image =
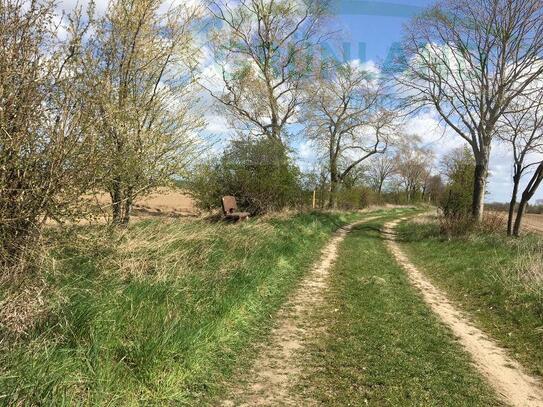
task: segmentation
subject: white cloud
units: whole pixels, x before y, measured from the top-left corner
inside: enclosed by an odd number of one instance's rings
[[[307,140],[301,140],[298,144],[294,146],[295,150],[295,156],[296,162],[302,171],[307,172],[314,168],[318,160],[318,153],[315,147],[311,141]]]
[[[206,121],[207,125],[205,130],[209,133],[215,135],[229,135],[232,131],[227,120],[222,116],[211,112],[205,116]]]

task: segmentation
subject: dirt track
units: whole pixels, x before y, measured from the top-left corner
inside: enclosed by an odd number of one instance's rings
[[[271,333],[269,341],[261,349],[251,370],[238,382],[231,389],[229,397],[222,402],[223,406],[317,406],[318,402],[301,398],[293,391],[303,370],[298,356],[309,339],[319,334],[318,328],[310,323],[311,312],[323,303],[330,271],[337,256],[339,246],[352,227],[377,218],[373,216],[352,224],[337,231],[323,250],[321,257],[277,315],[275,326]],[[485,377],[505,403],[514,406],[543,406],[543,387],[539,380],[528,375],[520,364],[510,357],[505,350],[469,321],[469,316],[464,315],[449,301],[444,293],[432,284],[409,260],[395,241],[394,228],[399,220],[385,224],[383,234],[391,253],[399,264],[405,269],[413,286],[418,289],[429,307],[454,334],[460,343],[470,355],[474,363],[474,367]]]
[[[344,227],[338,230],[323,249],[321,257],[299,286],[285,306],[278,312],[276,325],[272,332],[269,342],[261,351],[248,377],[248,382],[232,390],[230,398],[223,402],[223,406],[311,406],[317,404],[309,400],[299,400],[291,390],[301,372],[301,367],[297,365],[295,356],[304,346],[306,340],[316,334],[315,327],[308,323],[310,312],[322,303],[327,285],[330,271],[337,256],[339,245],[353,227],[377,218],[373,216]]]
[[[395,241],[394,228],[399,220],[385,224],[383,232],[387,239],[389,248],[399,264],[405,269],[411,282],[421,293],[424,300],[445,325],[449,327],[466,350],[471,355],[476,367],[507,403],[513,406],[543,406],[543,387],[536,379],[528,375],[520,364],[508,356],[505,350],[500,347],[482,331],[470,323],[466,317],[462,315],[448,299],[444,293],[428,281],[424,275],[412,264]]]

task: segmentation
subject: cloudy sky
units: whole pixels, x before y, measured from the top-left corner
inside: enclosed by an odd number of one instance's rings
[[[340,30],[339,39],[345,54],[351,59],[374,65],[384,64],[398,46],[402,36],[402,27],[411,17],[419,12],[432,1],[428,0],[397,0],[391,1],[335,0],[335,27]],[[421,137],[425,147],[433,149],[438,159],[455,147],[463,145],[458,136],[438,125],[437,116],[431,113],[424,113],[410,119],[406,126],[408,131]],[[505,146],[496,145],[493,150],[491,160],[491,172],[489,180],[489,192],[486,201],[508,201],[511,187],[511,160]],[[305,141],[298,141],[296,145],[298,161],[303,168],[310,168],[317,159],[314,150]],[[210,115],[209,120],[208,132],[224,139],[227,135],[227,123],[220,117]],[[62,0],[59,6],[68,12],[78,0]],[[105,8],[108,0],[96,0],[97,11],[101,13]],[[543,191],[539,191],[533,199],[543,199]],[[88,0],[79,0],[84,5]]]

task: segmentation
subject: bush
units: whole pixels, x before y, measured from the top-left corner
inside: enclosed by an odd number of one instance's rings
[[[477,225],[478,231],[483,233],[492,234],[498,233],[504,231],[506,228],[507,221],[503,214],[499,213],[486,211],[484,214],[483,220]]]
[[[439,203],[439,206],[443,214],[439,222],[441,235],[442,234],[448,237],[462,236],[475,231],[476,225],[471,215],[471,211],[473,192],[475,163],[471,151],[466,147],[454,150],[443,160],[442,164],[445,173],[448,179],[445,190]]]
[[[449,213],[439,218],[440,233],[450,238],[453,237],[463,236],[466,235],[474,230],[475,222],[474,224],[473,219],[469,214],[461,213]]]
[[[276,141],[266,139],[252,140],[234,140],[216,163],[210,162],[202,164],[196,169],[193,177],[189,180],[187,185],[190,193],[195,199],[199,207],[206,210],[211,210],[218,207],[222,196],[235,195],[239,208],[252,214],[259,214],[301,204],[304,195],[301,184],[301,175],[299,170],[292,162],[285,147]]]
[[[345,187],[341,187],[337,194],[337,198],[338,208],[348,210],[353,210],[366,208],[379,202],[379,198],[377,193],[368,187],[362,186],[354,186],[349,188]]]
[[[442,198],[440,204],[441,209],[446,217],[451,217],[452,222],[463,223],[459,220],[465,217],[470,213],[472,203],[475,165],[472,153],[466,148],[462,149],[456,150],[446,159],[444,165],[446,168],[447,176],[449,180]]]
[[[499,233],[505,229],[506,222],[504,216],[498,213],[486,212],[481,223],[475,223],[470,213],[451,214],[440,217],[440,233],[448,237],[455,237],[464,236],[471,233],[490,234]]]

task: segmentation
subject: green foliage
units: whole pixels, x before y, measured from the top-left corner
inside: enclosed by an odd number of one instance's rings
[[[240,209],[254,214],[258,214],[300,204],[303,195],[300,172],[288,155],[285,147],[278,142],[266,138],[257,140],[247,139],[233,141],[223,154],[217,163],[208,162],[199,166],[188,183],[189,190],[201,208],[208,210],[219,207],[221,196],[232,195],[236,197]]]
[[[342,186],[337,193],[338,208],[347,210],[351,210],[367,208],[371,205],[379,203],[379,197],[377,193],[370,188],[365,186],[354,186],[350,187]]]
[[[440,205],[443,212],[446,217],[455,218],[463,217],[469,214],[471,208],[473,197],[473,192],[475,163],[472,152],[466,146],[465,148],[453,151],[451,155],[445,159],[444,164],[446,174],[449,180],[442,198]]]

